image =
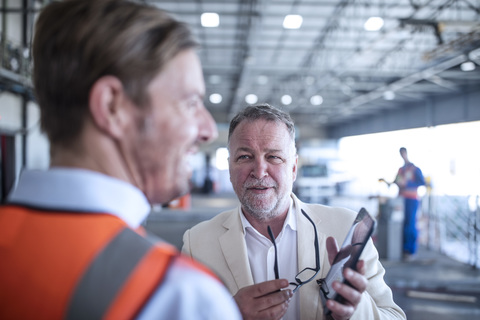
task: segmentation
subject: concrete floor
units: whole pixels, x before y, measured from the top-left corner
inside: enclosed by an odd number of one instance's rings
[[[410,262],[382,260],[386,273],[385,280],[392,289],[396,303],[405,311],[409,320],[451,320],[480,319],[480,270],[456,261],[436,252],[432,252],[421,246],[416,260]],[[210,218],[222,211],[236,206],[239,202],[231,195],[222,195],[218,196],[192,196],[192,210],[177,210],[165,209],[153,212],[146,221],[146,229],[181,249],[182,243],[182,237],[185,230],[200,222]]]
[[[386,271],[385,279],[393,291],[395,300],[407,314],[407,318],[415,320],[430,319],[444,320],[451,319],[459,320],[474,319],[480,319],[480,270],[474,269],[470,266],[451,259],[439,253],[430,251],[425,248],[421,247],[416,260],[409,262],[382,261]]]

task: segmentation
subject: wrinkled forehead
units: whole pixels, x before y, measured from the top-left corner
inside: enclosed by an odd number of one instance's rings
[[[232,147],[232,141],[235,141],[235,148],[239,146],[236,144],[242,140],[246,141],[249,139],[262,139],[274,141],[277,138],[284,138],[287,143],[283,143],[282,146],[283,151],[287,152],[291,151],[292,155],[296,155],[296,148],[294,136],[292,134],[288,129],[287,125],[281,121],[270,120],[261,118],[262,119],[245,119],[236,126],[228,140],[228,148],[230,152],[233,152]],[[262,131],[262,137],[259,133],[259,128],[266,129]]]

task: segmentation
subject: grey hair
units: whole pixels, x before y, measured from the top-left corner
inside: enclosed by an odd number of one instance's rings
[[[249,105],[237,114],[230,122],[228,137],[228,145],[229,145],[231,136],[238,125],[245,120],[250,121],[254,121],[260,119],[280,123],[284,123],[291,138],[295,144],[295,128],[294,123],[292,119],[289,114],[266,103],[261,104]]]

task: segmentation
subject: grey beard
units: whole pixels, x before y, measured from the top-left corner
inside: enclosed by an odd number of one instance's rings
[[[274,218],[280,214],[277,209],[279,204],[278,198],[273,204],[267,203],[269,204],[260,204],[258,198],[254,196],[252,197],[246,196],[241,199],[242,206],[248,214],[252,216],[255,220],[259,221],[263,221],[270,220]]]

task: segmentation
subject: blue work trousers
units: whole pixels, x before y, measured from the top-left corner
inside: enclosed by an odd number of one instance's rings
[[[415,199],[411,199],[405,198],[404,201],[404,218],[403,241],[403,249],[404,253],[415,254],[417,249],[417,240],[418,232],[416,226],[416,216],[419,204],[419,200]]]

